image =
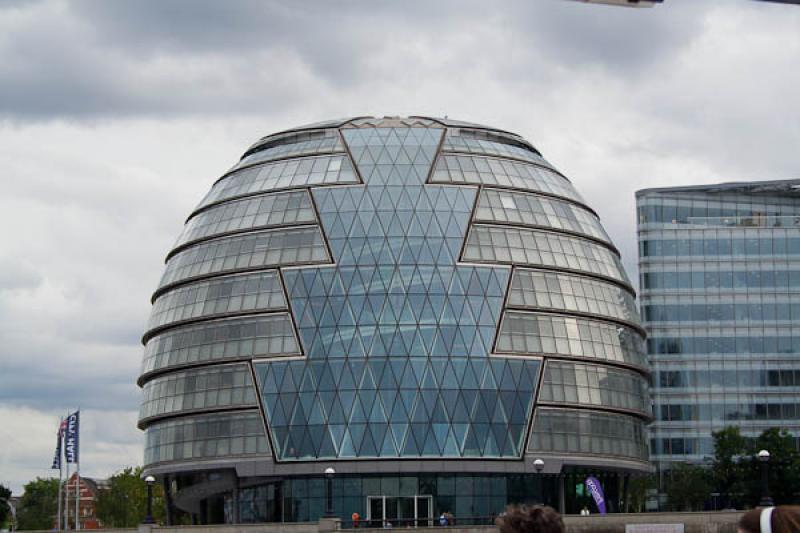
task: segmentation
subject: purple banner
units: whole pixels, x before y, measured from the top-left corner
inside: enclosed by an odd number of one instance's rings
[[[587,489],[591,494],[596,504],[600,514],[602,515],[606,514],[606,507],[604,498],[604,494],[599,481],[595,476],[589,476],[585,482]]]

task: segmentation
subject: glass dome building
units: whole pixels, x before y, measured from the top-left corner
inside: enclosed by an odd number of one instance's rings
[[[531,144],[513,133],[470,123],[427,117],[361,117],[313,124],[264,137],[247,150],[237,164],[217,180],[189,218],[167,258],[143,341],[141,428],[146,431],[145,468],[165,485],[171,518],[180,510],[199,523],[317,520],[327,509],[325,469],[333,468],[331,502],[334,514],[348,520],[355,513],[374,524],[422,525],[448,510],[463,524],[487,520],[511,502],[544,502],[571,513],[590,502],[584,483],[589,474],[599,478],[611,510],[621,509],[630,475],[649,470],[645,425],[651,420],[642,330],[631,286],[614,247],[596,215],[571,184]]]

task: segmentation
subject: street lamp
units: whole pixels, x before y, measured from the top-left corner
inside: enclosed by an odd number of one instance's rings
[[[156,481],[155,476],[149,475],[144,478],[144,480],[147,486],[147,512],[143,524],[154,524],[155,522],[152,511],[153,485]]]
[[[533,464],[535,469],[537,473],[541,473],[544,467],[544,462],[542,459],[538,458],[534,460]]]
[[[326,510],[325,517],[330,518],[334,517],[333,506],[333,488],[332,484],[333,482],[333,478],[336,473],[334,467],[327,467],[324,472],[326,480]]]
[[[761,464],[762,486],[762,495],[758,506],[765,507],[770,507],[774,506],[774,502],[769,493],[769,465],[770,453],[766,450],[761,449],[757,455],[758,459]]]

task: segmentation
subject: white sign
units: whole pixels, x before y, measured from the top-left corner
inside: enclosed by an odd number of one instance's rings
[[[678,524],[627,524],[626,526],[625,533],[684,533],[684,526],[683,522]]]

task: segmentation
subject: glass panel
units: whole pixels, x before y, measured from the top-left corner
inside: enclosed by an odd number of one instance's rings
[[[435,183],[468,184],[509,188],[550,194],[579,202],[585,203],[580,195],[566,178],[547,168],[527,163],[486,157],[441,154],[437,161],[430,182]]]
[[[633,294],[615,284],[579,275],[515,268],[513,272],[507,305],[514,307],[541,308],[589,313],[624,320],[638,324],[640,319]]]
[[[581,364],[563,361],[547,360],[541,391],[539,397],[539,402],[568,403],[635,410],[650,416],[650,402],[647,382],[641,374],[633,371],[604,366]]]
[[[260,310],[286,309],[286,304],[281,283],[277,271],[267,271],[258,273],[220,277],[181,286],[158,297],[153,306],[147,327],[148,331],[172,323],[230,313],[250,312]]]
[[[267,357],[285,355],[298,355],[299,351],[292,324],[288,314],[282,313],[264,316],[218,320],[200,324],[180,327],[169,330],[150,339],[145,346],[142,373],[146,374],[155,370],[201,362],[240,358]]]
[[[159,284],[160,289],[184,280],[207,275],[232,271],[284,265],[323,263],[329,262],[328,254],[319,227],[304,227],[264,231],[222,238],[200,243],[178,253],[169,259],[164,273]]]
[[[549,354],[622,362],[647,368],[644,352],[644,339],[638,332],[630,328],[595,320],[564,316],[516,311],[507,311],[504,315],[497,341],[497,348],[498,353]]]
[[[519,265],[545,266],[571,269],[605,276],[622,282],[629,285],[629,281],[618,255],[603,245],[584,239],[556,233],[518,228],[482,225],[472,225],[463,254],[464,261],[495,263],[509,263]]]
[[[520,159],[552,168],[551,164],[540,155],[518,141],[502,137],[496,134],[478,131],[460,130],[459,135],[454,135],[452,130],[449,129],[442,147],[442,152],[456,152],[508,157],[515,159]]]
[[[247,166],[268,161],[293,157],[339,152],[343,152],[344,148],[336,129],[320,132],[303,132],[269,139],[264,142],[257,143],[229,172]]]
[[[341,155],[334,155],[286,160],[252,166],[235,171],[216,182],[209,192],[199,205],[197,209],[228,199],[276,190],[313,186],[336,184],[359,183],[348,157]]]
[[[266,194],[223,203],[197,214],[188,220],[173,248],[179,247],[193,241],[205,239],[216,235],[272,226],[304,224],[317,222],[308,191],[290,191],[288,192]]]
[[[474,217],[476,221],[509,223],[567,230],[593,237],[610,243],[610,239],[601,225],[598,217],[584,207],[572,203],[543,196],[525,193],[486,188],[481,188]]]
[[[190,460],[237,455],[269,454],[269,448],[263,426],[263,420],[258,411],[248,412],[226,413],[185,417],[154,423],[146,428],[144,460],[145,465],[152,465],[157,463],[180,460]]]
[[[199,369],[179,372],[156,378],[146,383],[143,388],[144,397],[139,416],[139,420],[184,411],[225,407],[256,405],[256,396],[249,368],[246,364],[218,366],[206,369]]]
[[[562,453],[567,452],[588,455],[610,455],[626,457],[648,461],[648,452],[644,422],[631,416],[565,409],[540,408],[536,409],[536,414],[529,445],[529,452],[553,452]]]

